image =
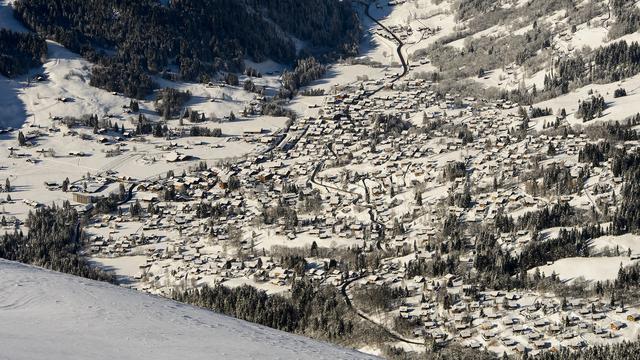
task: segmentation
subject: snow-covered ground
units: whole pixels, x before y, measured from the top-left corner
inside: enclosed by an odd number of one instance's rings
[[[26,32],[28,31],[18,20],[13,17],[13,11],[11,7],[14,1],[15,0],[0,0],[0,27],[12,30],[18,32]]]
[[[569,115],[567,119],[572,125],[583,123],[582,119],[576,119],[575,114],[578,108],[579,101],[587,100],[592,96],[602,95],[608,106],[604,112],[602,117],[592,120],[592,122],[602,122],[619,120],[623,120],[638,113],[637,103],[639,94],[640,84],[640,74],[617,82],[602,84],[594,84],[585,86],[577,89],[567,94],[533,105],[543,108],[549,107],[556,111],[564,107]],[[627,96],[616,98],[613,97],[613,92],[619,88],[623,88],[627,91]],[[539,130],[543,123],[539,123]]]
[[[368,355],[257,325],[179,303],[111,285],[53,272],[0,259],[0,324],[0,359],[141,359],[145,358],[164,359],[188,358],[193,359],[357,359],[375,358]]]
[[[594,250],[598,251],[602,251],[608,249],[611,251],[615,252],[617,247],[619,252],[627,253],[629,249],[634,254],[640,253],[640,236],[630,233],[627,234],[619,235],[620,236],[611,235],[607,235],[599,237],[593,240],[592,243]]]
[[[615,257],[582,257],[566,258],[555,261],[553,264],[541,266],[537,268],[546,276],[550,276],[554,271],[561,281],[570,282],[578,278],[583,278],[588,281],[611,281],[616,279],[620,266],[624,267],[632,264],[636,262],[625,256],[619,256]],[[532,273],[536,270],[533,269],[528,272]]]

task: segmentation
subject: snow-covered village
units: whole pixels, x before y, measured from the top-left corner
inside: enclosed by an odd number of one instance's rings
[[[19,75],[9,59],[0,79],[0,142],[1,258],[115,284],[135,291],[199,307],[358,351],[326,358],[467,359],[513,358],[567,359],[634,358],[640,327],[640,199],[639,186],[640,69],[638,21],[640,9],[634,1],[448,0],[340,1],[339,10],[351,12],[356,26],[341,20],[350,37],[340,39],[343,52],[329,53],[326,48],[337,45],[291,26],[264,3],[262,10],[297,54],[291,67],[278,57],[286,52],[259,54],[240,37],[233,46],[246,46],[240,71],[234,58],[213,76],[191,62],[185,49],[194,45],[183,40],[177,57],[146,51],[142,75],[129,68],[121,52],[131,44],[79,27],[67,36],[53,30],[61,19],[34,16],[43,0],[3,0],[0,7],[0,41],[24,41],[28,49],[42,36],[41,55]],[[189,1],[139,1],[152,11],[195,11]],[[3,308],[31,295],[0,295],[0,322]],[[0,278],[20,273],[9,263],[0,263]],[[76,1],[55,0],[61,14]],[[160,69],[151,64],[160,56],[170,56]],[[287,359],[296,355],[273,352],[263,356]],[[10,358],[30,358],[16,349]],[[200,60],[209,55],[192,50]]]

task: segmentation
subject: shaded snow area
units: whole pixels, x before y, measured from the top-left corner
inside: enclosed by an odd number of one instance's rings
[[[5,28],[17,32],[29,32],[13,15],[13,11],[12,7],[14,0],[0,0],[0,28]]]
[[[352,350],[342,349],[331,345],[246,322],[201,309],[119,287],[11,262],[0,259],[0,318],[0,359],[176,359],[180,358],[197,359],[363,359],[374,357]]]

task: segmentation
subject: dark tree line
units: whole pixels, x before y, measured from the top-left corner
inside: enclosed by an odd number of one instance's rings
[[[108,131],[113,131],[119,133],[125,133],[125,128],[123,123],[120,127],[116,122],[108,118],[99,119],[99,118],[96,114],[88,115],[86,114],[78,118],[76,117],[65,117],[60,121],[66,125],[70,128],[78,126],[82,126],[92,128],[94,133],[98,133],[98,131],[102,129]]]
[[[619,124],[621,123],[617,122],[613,124],[607,124],[606,127],[607,131],[607,135],[614,140],[625,141],[629,141],[640,140],[640,138],[637,130],[631,129],[629,125],[625,126]],[[638,115],[634,118],[636,121],[633,123],[638,124],[637,119]]]
[[[612,141],[631,141],[640,140],[640,137],[637,130],[633,128],[640,123],[640,114],[636,114],[635,116],[629,118],[622,122],[618,121],[612,123],[608,123],[597,126],[592,126],[589,130],[593,135],[589,136],[593,139],[599,139],[603,138]]]
[[[393,287],[387,284],[383,284],[379,286],[361,286],[355,289],[354,294],[354,299],[358,304],[362,304],[369,312],[378,311],[390,311],[399,306],[405,297],[410,296],[408,291],[402,287]]]
[[[611,170],[615,176],[623,176],[632,172],[636,170],[640,165],[640,154],[634,153],[618,153],[613,159],[611,163]]]
[[[619,157],[612,165],[619,169],[618,172],[622,172],[624,179],[621,196],[622,200],[612,219],[612,233],[617,234],[623,234],[629,232],[637,233],[640,232],[640,155],[636,154],[629,154],[623,157]]]
[[[576,113],[576,117],[581,119],[585,122],[589,121],[597,117],[601,117],[603,111],[608,107],[604,99],[601,95],[593,96],[588,100],[583,101],[579,103],[578,109]]]
[[[155,85],[151,78],[145,71],[143,64],[138,61],[126,62],[120,63],[114,58],[103,57],[99,58],[94,58],[91,60],[99,60],[98,64],[92,68],[92,72],[89,85],[109,91],[122,93],[126,96],[141,99],[151,92]]]
[[[571,359],[590,360],[613,359],[637,359],[640,351],[640,342],[636,341],[631,342],[627,341],[624,341],[620,343],[603,345],[593,345],[579,351],[575,351],[568,348],[562,348],[556,352],[546,351],[530,358],[538,360],[567,360]]]
[[[589,250],[590,240],[603,234],[601,230],[598,226],[591,226],[580,229],[570,229],[572,230],[561,229],[557,238],[544,241],[533,242],[526,246],[521,253],[519,259],[519,267],[523,270],[527,270],[537,266],[543,265],[547,262],[569,257],[575,257],[580,256],[585,257],[589,256]]]
[[[42,64],[47,55],[47,45],[43,38],[35,34],[14,32],[6,29],[0,29],[0,74],[9,77],[20,75],[26,73],[28,69]]]
[[[623,88],[619,88],[614,91],[614,98],[617,98],[627,96],[627,93],[625,89]]]
[[[575,211],[572,206],[567,203],[559,203],[550,207],[546,207],[539,211],[532,212],[528,212],[522,215],[518,221],[517,228],[522,229],[540,230],[552,227],[567,226],[571,226],[575,221]]]
[[[453,162],[447,163],[443,170],[443,175],[444,179],[448,181],[452,181],[458,178],[464,177],[466,174],[466,166],[464,162],[457,161]]]
[[[285,71],[282,76],[282,83],[285,88],[293,93],[297,91],[301,87],[309,84],[313,81],[322,77],[326,71],[326,66],[320,63],[315,58],[311,57],[310,58],[299,60],[293,71]]]
[[[87,261],[81,255],[82,246],[79,233],[81,229],[77,212],[66,201],[62,207],[45,207],[38,209],[34,212],[30,212],[25,224],[29,230],[27,236],[20,232],[15,232],[11,234],[5,234],[0,240],[0,257],[6,259],[47,268],[53,270],[96,280],[115,282],[113,276],[89,265]]]
[[[349,309],[335,287],[323,287],[317,286],[305,280],[300,280],[293,283],[290,298],[279,295],[267,295],[265,291],[258,290],[250,286],[243,286],[232,289],[220,285],[213,287],[205,286],[199,289],[194,289],[183,292],[175,292],[171,295],[175,300],[209,309],[241,319],[267,326],[280,330],[297,333],[324,339],[337,340],[343,340],[353,333],[354,326]]]
[[[154,104],[157,112],[162,115],[165,119],[169,119],[180,114],[180,112],[186,103],[191,97],[191,93],[188,91],[182,91],[172,88],[165,88],[158,91],[156,95],[156,99]]]
[[[258,62],[269,58],[279,62],[292,63],[297,55],[294,42],[284,31],[319,48],[325,48],[324,52],[355,53],[360,33],[359,22],[349,1],[281,0],[258,1],[254,0],[178,0],[169,2],[166,6],[155,0],[97,0],[88,2],[83,0],[20,0],[15,2],[15,16],[28,27],[42,35],[57,41],[73,51],[98,64],[93,70],[91,82],[94,86],[140,98],[149,93],[153,86],[149,73],[166,75],[192,81],[208,81],[220,71],[243,71],[245,57],[249,57]],[[178,74],[173,74],[169,68],[178,68]]]
[[[166,124],[162,124],[158,122],[154,122],[145,117],[143,114],[139,114],[138,118],[135,122],[136,125],[135,130],[135,135],[145,135],[152,134],[156,137],[163,137],[165,136],[170,132]]]
[[[616,288],[629,289],[637,289],[640,285],[640,267],[637,263],[626,267],[620,267],[614,285]]]
[[[309,40],[312,45],[332,49],[329,53],[353,55],[357,55],[361,32],[359,19],[353,10],[351,1],[333,0],[327,1],[301,0],[245,0],[249,6],[260,9],[266,13],[267,17],[276,23],[285,31],[293,34],[300,39]]]
[[[219,204],[212,204],[208,202],[202,202],[202,201],[196,205],[195,208],[196,217],[201,219],[204,218],[208,218],[217,219],[224,216],[225,217],[232,216],[236,215],[233,208],[229,207]]]
[[[403,131],[408,130],[412,127],[411,122],[402,119],[401,115],[387,114],[374,114],[372,119],[373,125],[375,131],[372,135],[376,138],[381,135],[388,136],[399,136]]]
[[[287,117],[290,119],[295,119],[297,114],[293,111],[284,107],[281,100],[274,99],[270,99],[269,101],[261,103],[261,115],[273,116],[280,117]]]
[[[548,262],[568,257],[589,256],[590,240],[603,234],[599,226],[588,226],[580,229],[561,230],[557,238],[541,241],[533,241],[528,243],[518,255],[514,255],[505,250],[498,244],[496,236],[490,231],[486,230],[481,231],[477,237],[475,265],[480,274],[481,282],[490,288],[502,288],[525,287],[531,284],[531,280],[527,274],[528,270],[538,266],[544,265]]]
[[[516,222],[510,217],[500,214],[495,219],[495,229],[491,226],[484,227],[479,231],[475,241],[476,255],[474,263],[479,272],[477,281],[490,288],[504,289],[517,287],[522,288],[533,286],[544,279],[540,278],[539,274],[532,279],[526,272],[531,269],[562,258],[571,257],[585,257],[590,255],[589,249],[591,240],[604,234],[601,227],[593,225],[585,226],[580,228],[562,229],[556,238],[550,239],[540,239],[537,231],[551,227],[566,226],[574,226],[577,222],[573,208],[567,204],[558,204],[550,208],[546,208],[540,211],[525,214]],[[504,249],[498,241],[497,232],[514,232],[523,229],[528,229],[532,231],[532,239],[517,255]]]
[[[590,74],[594,80],[603,80],[609,82],[617,81],[621,79],[635,75],[640,71],[640,45],[635,41],[629,44],[625,41],[620,41],[610,45],[596,49],[593,55],[594,67]]]
[[[458,1],[456,4],[456,20],[467,20],[476,15],[486,13],[496,9],[496,3],[491,0],[468,0],[464,1]]]
[[[527,175],[530,179],[526,183],[526,190],[535,196],[542,194],[548,194],[563,195],[575,193],[581,189],[585,180],[589,177],[589,169],[581,169],[576,178],[573,177],[570,170],[564,166],[554,163],[542,169],[537,169]],[[537,180],[541,178],[541,183]]]
[[[546,108],[532,107],[530,110],[530,118],[534,118],[552,115],[553,113],[552,109],[550,108]]]
[[[608,159],[609,153],[613,151],[611,144],[606,141],[605,142],[595,143],[597,144],[587,143],[579,152],[578,157],[578,161],[585,163],[590,163],[594,166],[600,166],[600,163]]]
[[[289,206],[282,202],[282,199],[278,199],[278,202],[275,206],[265,207],[261,213],[261,217],[262,221],[266,224],[273,224],[279,219],[283,219],[286,228],[291,229],[295,228],[298,224],[298,220],[297,211]]]
[[[620,41],[606,46],[595,49],[592,53],[586,55],[579,53],[572,57],[561,60],[557,65],[554,74],[550,75],[545,75],[544,84],[544,91],[548,93],[550,97],[568,93],[570,89],[570,84],[574,83],[579,86],[595,82],[615,82],[628,77],[636,75],[640,72],[640,45],[635,41],[629,44],[625,41]]]
[[[221,137],[222,135],[222,130],[219,128],[210,128],[195,126],[194,126],[190,128],[189,132],[189,136],[213,137]]]
[[[465,186],[462,192],[450,192],[446,202],[451,206],[455,206],[463,208],[469,208],[472,204],[472,199],[469,186]]]

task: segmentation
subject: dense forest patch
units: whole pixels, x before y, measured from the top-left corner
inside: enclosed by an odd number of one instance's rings
[[[78,214],[75,209],[71,207],[69,203],[65,202],[62,207],[53,206],[40,208],[35,213],[30,212],[25,224],[29,231],[25,236],[20,230],[11,234],[7,233],[0,238],[0,258],[11,260],[43,267],[53,270],[96,280],[114,282],[114,276],[99,269],[90,266],[88,262],[82,255],[82,246],[79,233],[81,229]]]
[[[47,49],[46,42],[40,37],[34,34],[20,33],[4,29],[0,29],[0,74],[11,77],[25,73],[30,68],[40,65],[47,54]]]
[[[147,74],[175,73],[183,80],[206,82],[220,71],[242,71],[244,59],[248,57],[256,61],[271,59],[284,63],[292,63],[298,55],[292,35],[303,41],[313,49],[321,49],[321,55],[342,54],[355,54],[360,33],[359,21],[352,8],[350,1],[278,0],[259,1],[253,0],[173,0],[166,7],[153,0],[92,0],[18,0],[15,4],[15,16],[27,26],[41,35],[52,39],[99,65],[93,69],[92,85],[112,91],[124,92],[126,96],[141,97],[148,94],[153,85]]]
[[[280,330],[302,334],[313,337],[338,342],[344,342],[351,337],[359,338],[362,334],[355,335],[360,330],[355,316],[335,287],[317,286],[306,280],[300,280],[293,283],[290,297],[278,295],[268,295],[263,291],[247,285],[235,288],[230,288],[220,285],[214,287],[204,286],[198,289],[189,290],[182,292],[176,291],[172,294],[173,300],[198,306],[238,318]]]

